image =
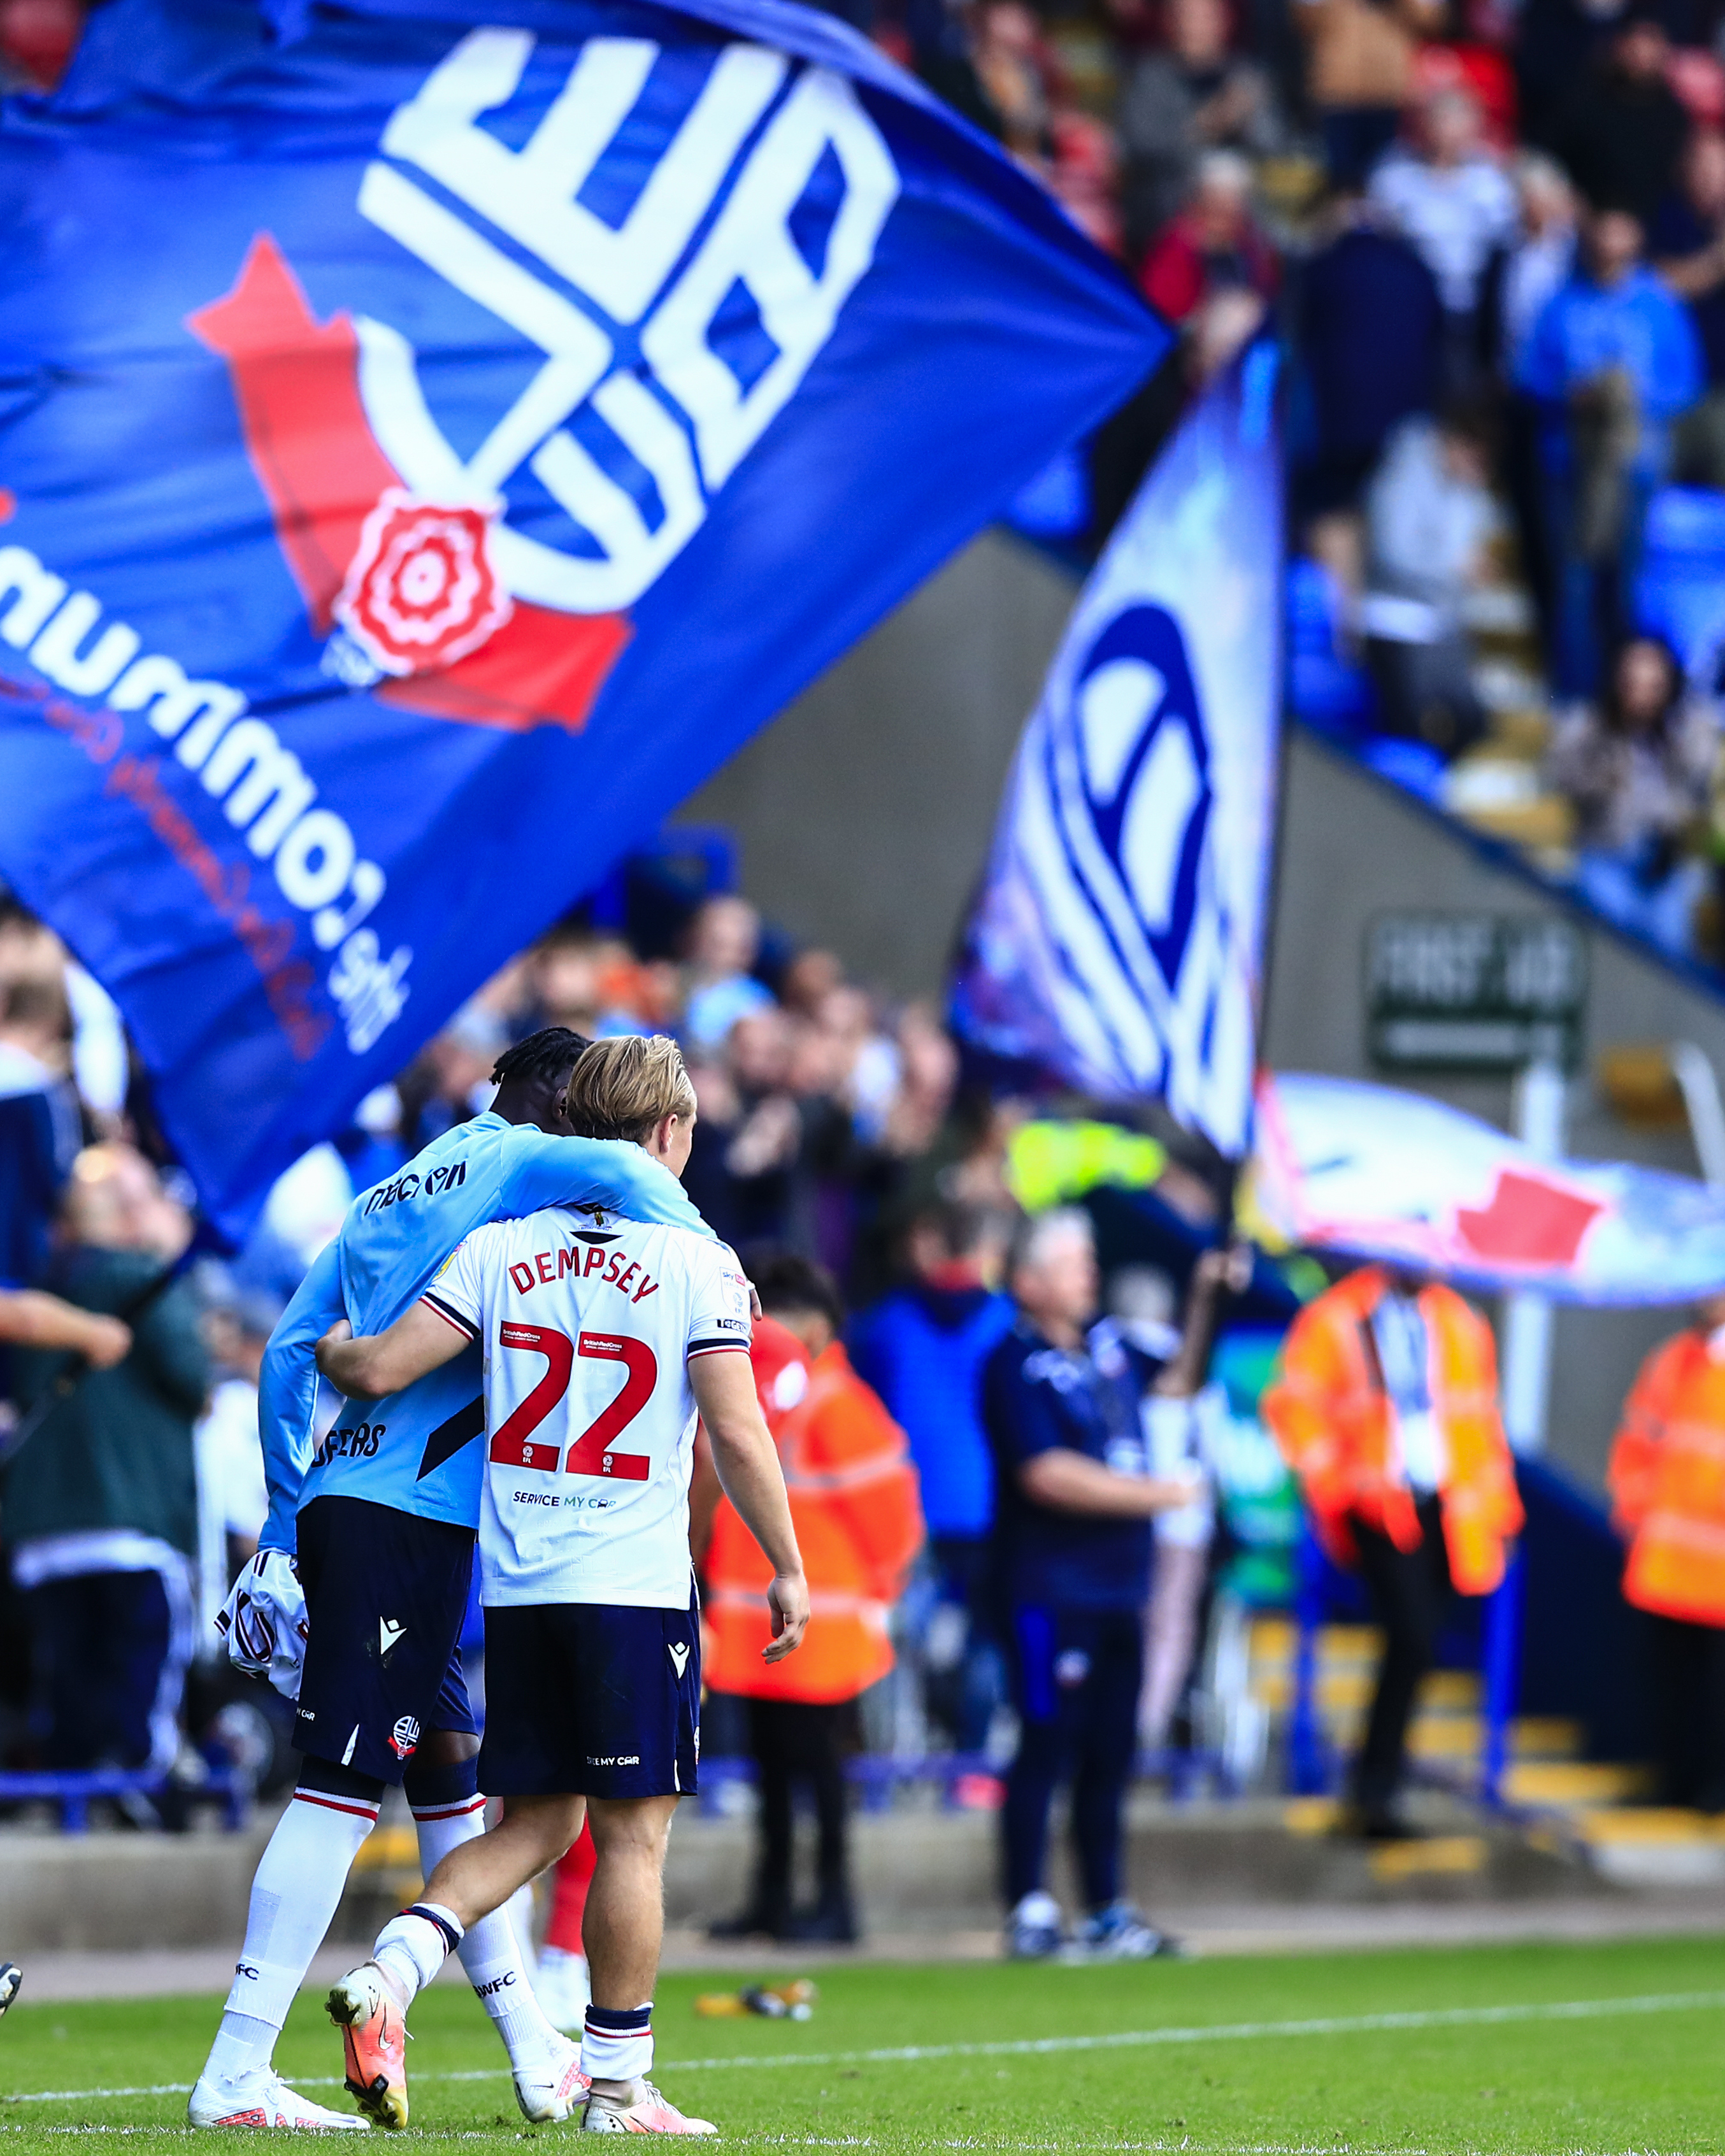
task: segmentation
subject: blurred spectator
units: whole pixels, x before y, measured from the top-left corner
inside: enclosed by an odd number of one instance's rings
[[[1188,1502],[1158,1512],[1153,1521],[1154,1563],[1146,1619],[1145,1676],[1138,1705],[1139,1741],[1153,1753],[1165,1748],[1197,1654],[1216,1517],[1213,1466],[1228,1408],[1224,1389],[1207,1378],[1224,1293],[1240,1294],[1250,1282],[1252,1260],[1247,1247],[1203,1251],[1194,1270],[1183,1331],[1156,1320],[1170,1306],[1147,1299],[1142,1276],[1135,1289],[1127,1275],[1116,1276],[1113,1322],[1132,1350],[1155,1367],[1142,1407],[1151,1475],[1165,1481],[1189,1483],[1193,1492]]]
[[[1119,129],[1125,159],[1124,208],[1127,242],[1135,258],[1152,237],[1186,207],[1205,150],[1235,149],[1254,157],[1273,154],[1281,145],[1281,130],[1271,85],[1261,67],[1230,51],[1228,0],[1168,0],[1166,49],[1141,56],[1127,80],[1119,109]]]
[[[1699,342],[1706,382],[1705,393],[1673,429],[1674,475],[1690,484],[1725,488],[1725,135],[1716,129],[1697,130],[1683,156],[1678,187],[1666,196],[1654,218],[1647,244],[1659,276],[1685,301]]]
[[[67,68],[82,28],[82,11],[76,0],[0,0],[0,90],[45,90],[54,87]]]
[[[0,1284],[26,1285],[38,1279],[47,1260],[49,1235],[61,1189],[82,1140],[78,1098],[66,1075],[69,1014],[63,991],[56,984],[28,977],[0,981]]]
[[[1413,413],[1430,410],[1435,400],[1444,316],[1435,280],[1416,253],[1355,190],[1336,197],[1323,218],[1320,244],[1304,270],[1299,293],[1299,344],[1310,388],[1316,439],[1315,454],[1302,490],[1308,514],[1352,506],[1394,427]]]
[[[1658,18],[1637,8],[1625,15],[1600,63],[1586,71],[1563,103],[1553,123],[1549,146],[1594,209],[1625,208],[1645,227],[1672,183],[1691,124],[1686,111],[1666,82],[1671,44]]]
[[[1482,147],[1480,105],[1466,90],[1446,88],[1432,95],[1420,110],[1415,141],[1390,151],[1371,175],[1370,196],[1413,245],[1432,273],[1445,312],[1444,373],[1452,393],[1471,387],[1483,360],[1478,312],[1483,280],[1494,254],[1507,246],[1515,230],[1517,206],[1513,191],[1499,165]]]
[[[880,1141],[889,1151],[903,1158],[922,1154],[934,1142],[951,1109],[958,1076],[958,1057],[952,1039],[936,1012],[926,1004],[912,1004],[902,1013],[896,1034],[896,1090],[878,1125]]]
[[[95,1368],[105,1369],[125,1359],[131,1347],[131,1329],[118,1319],[85,1309],[39,1290],[13,1291],[0,1288],[0,1342],[10,1346],[68,1352],[83,1358]]]
[[[1630,11],[1630,0],[1526,0],[1517,13],[1515,56],[1523,131],[1528,141],[1549,149],[1566,101],[1608,49]]]
[[[1512,382],[1519,372],[1522,359],[1548,303],[1568,280],[1574,266],[1577,243],[1577,206],[1574,190],[1561,167],[1541,153],[1531,152],[1517,157],[1512,168],[1517,212],[1517,232],[1502,261],[1497,296],[1501,366],[1505,377]]]
[[[652,970],[639,964],[625,942],[567,923],[552,931],[531,953],[525,981],[531,998],[527,1009],[516,1014],[519,1025],[531,1018],[533,1025],[559,1025],[590,1039],[641,1031],[645,1025],[670,1015]],[[475,997],[469,1010],[482,1000]]]
[[[842,1758],[859,1696],[893,1667],[886,1620],[922,1540],[923,1524],[904,1434],[851,1367],[839,1340],[844,1310],[831,1276],[803,1259],[788,1257],[757,1267],[756,1285],[766,1316],[753,1353],[758,1389],[778,1444],[814,1610],[799,1652],[771,1666],[760,1658],[771,1635],[766,1594],[771,1569],[726,1500],[718,1505],[705,1554],[706,1680],[714,1691],[746,1697],[761,1794],[757,1869],[747,1907],[714,1928],[715,1937],[742,1937],[757,1932],[795,1939],[849,1944],[858,1937],[849,1871],[848,1808]],[[793,1790],[799,1780],[811,1784],[819,1828],[814,1907],[798,1913],[793,1903]]]
[[[859,988],[843,985],[832,990],[822,1001],[815,1019],[828,1056],[827,1081],[849,1109],[859,1133],[870,1142],[882,1137],[897,1096],[903,1066],[899,1046],[879,1025],[872,998]]]
[[[560,1025],[591,1040],[597,1034],[601,1012],[600,958],[597,939],[586,929],[560,927],[547,936],[531,953],[527,969],[536,1018],[540,1025]]]
[[[213,1623],[239,1572],[254,1553],[269,1507],[259,1424],[259,1383],[264,1348],[281,1312],[281,1305],[220,1281],[205,1284],[204,1339],[214,1367],[214,1381],[207,1407],[193,1431],[198,1505],[197,1643],[200,1656],[218,1650]]]
[[[1483,139],[1491,151],[1502,157],[1513,151],[1518,137],[1518,98],[1514,70],[1502,49],[1469,32],[1493,11],[1481,7],[1450,4],[1420,10],[1420,26],[1427,36],[1414,54],[1410,90],[1414,107],[1423,108],[1432,96],[1443,91],[1460,91],[1470,96],[1478,106]]]
[[[1152,245],[1143,262],[1141,282],[1147,296],[1171,322],[1183,323],[1208,300],[1227,290],[1245,290],[1266,302],[1277,289],[1278,268],[1273,250],[1253,219],[1250,205],[1252,177],[1250,164],[1235,151],[1208,151],[1198,162],[1194,192],[1189,203],[1175,216]]]
[[[1502,476],[1515,521],[1522,578],[1534,601],[1548,665],[1552,658],[1553,634],[1552,545],[1546,526],[1547,494],[1540,459],[1541,431],[1538,403],[1518,387],[1527,352],[1546,305],[1574,274],[1577,246],[1577,208],[1574,191],[1560,167],[1536,151],[1517,158],[1513,171],[1519,208],[1519,235],[1507,254],[1499,257],[1492,296],[1500,375],[1507,388],[1503,405]]]
[[[1716,1815],[1725,1811],[1725,1490],[1717,1464],[1725,1445],[1725,1295],[1702,1302],[1692,1326],[1662,1344],[1644,1363],[1625,1405],[1607,1471],[1615,1524],[1630,1544],[1622,1589],[1627,1602],[1648,1614],[1653,1642],[1661,1779],[1657,1801]]]
[[[906,1433],[920,1482],[933,1593],[916,1644],[922,1667],[926,1706],[957,1750],[981,1753],[1004,1690],[988,1563],[994,1513],[994,1471],[981,1416],[981,1378],[983,1363],[1013,1323],[1013,1306],[996,1286],[1004,1256],[999,1216],[974,1206],[945,1202],[919,1217],[907,1238],[911,1280],[855,1321],[851,1351],[857,1369]]]
[[[1586,696],[1596,685],[1600,637],[1620,634],[1631,616],[1630,588],[1639,563],[1648,495],[1669,468],[1671,423],[1695,401],[1702,384],[1699,344],[1683,305],[1642,263],[1642,227],[1633,215],[1613,208],[1592,214],[1577,271],[1549,301],[1522,356],[1518,386],[1538,405],[1546,530],[1553,540],[1557,690],[1561,696]]]
[[[875,32],[875,42],[910,68],[931,90],[985,133],[999,137],[1003,131],[1001,117],[990,101],[977,73],[973,36],[973,8],[949,5],[947,0],[903,0],[902,26],[879,21]]]
[[[1112,129],[1091,114],[1065,105],[1051,114],[1048,131],[1050,153],[1043,167],[1046,183],[1074,223],[1106,254],[1119,255],[1124,248],[1124,227],[1118,205],[1119,150]]]
[[[1355,190],[1394,138],[1412,87],[1414,38],[1396,9],[1373,0],[1295,0],[1294,20],[1308,43],[1307,98],[1320,120],[1326,172],[1332,187]]]
[[[1606,915],[1676,952],[1692,947],[1694,910],[1707,883],[1707,865],[1688,850],[1702,825],[1719,752],[1718,728],[1712,711],[1686,696],[1676,654],[1658,639],[1643,635],[1625,642],[1614,660],[1605,694],[1596,703],[1569,711],[1559,722],[1548,759],[1548,782],[1574,803],[1579,819],[1577,879],[1588,901]]]
[[[1088,1915],[1078,1931],[1078,1948],[1106,1959],[1139,1959],[1171,1950],[1171,1943],[1122,1895],[1121,1847],[1123,1804],[1135,1754],[1153,1513],[1194,1496],[1194,1481],[1152,1479],[1140,1420],[1139,1388],[1128,1358],[1111,1332],[1092,1334],[1100,1292],[1092,1229],[1083,1212],[1058,1208],[1024,1224],[1008,1270],[1018,1321],[988,1359],[983,1414],[996,1466],[998,1548],[1019,1738],[1001,1819],[1009,1950],[1016,1958],[1047,1958],[1062,1949],[1064,1922],[1045,1881],[1050,1815],[1056,1788],[1070,1779],[1074,1852]]]
[[[1668,84],[1685,108],[1694,126],[1717,131],[1725,125],[1725,64],[1719,54],[1716,28],[1714,50],[1680,44],[1671,53],[1667,71]]]
[[[1473,746],[1488,723],[1471,680],[1471,653],[1461,613],[1466,594],[1481,578],[1484,546],[1495,517],[1487,487],[1490,466],[1485,420],[1477,409],[1461,406],[1435,420],[1419,416],[1404,421],[1394,436],[1366,498],[1367,588],[1360,614],[1369,665],[1378,688],[1384,731],[1404,738],[1422,741],[1449,758]]]
[[[796,952],[785,967],[780,985],[781,999],[787,1010],[795,1016],[814,1019],[828,993],[844,984],[844,971],[839,958],[829,950],[809,948]]]
[[[1486,1322],[1450,1288],[1371,1265],[1349,1274],[1302,1309],[1283,1343],[1275,1381],[1262,1398],[1261,1412],[1296,1476],[1321,1543],[1333,1561],[1362,1574],[1385,1645],[1363,1743],[1350,1772],[1351,1825],[1368,1840],[1400,1840],[1414,1833],[1399,1808],[1409,1721],[1453,1594],[1485,1595],[1502,1579],[1507,1539],[1519,1532],[1523,1517],[1500,1417],[1495,1343]]]
[[[1183,357],[1184,372],[1194,393],[1199,393],[1217,378],[1260,331],[1267,312],[1264,301],[1254,292],[1238,287],[1221,290],[1205,300],[1184,326]]]
[[[981,8],[973,50],[974,71],[1007,147],[1022,159],[1034,162],[1042,154],[1049,123],[1050,105],[1047,78],[1048,62],[1036,14],[1019,0],[991,0]]]
[[[752,974],[759,953],[761,924],[757,909],[740,897],[723,896],[707,900],[694,916],[687,937],[687,990],[680,1037],[695,1052],[709,1051],[722,1044],[739,1019],[770,1007],[774,1000],[768,988]]]
[[[430,1040],[397,1081],[402,1110],[401,1136],[409,1154],[488,1106],[492,1095],[490,1072],[498,1055],[510,1045],[508,1031],[499,1016],[475,1002],[470,1002]]]
[[[131,1352],[120,1363],[86,1373],[13,1458],[5,1481],[5,1514],[14,1577],[28,1604],[36,1728],[45,1766],[64,1769],[110,1764],[167,1770],[178,1749],[177,1712],[192,1645],[192,1564],[198,1541],[193,1427],[208,1392],[209,1369],[190,1285],[176,1280],[135,1316]],[[190,1226],[140,1155],[113,1144],[81,1153],[68,1188],[50,1285],[69,1302],[110,1316],[127,1308],[184,1246]],[[36,1349],[17,1356],[19,1401],[27,1408],[48,1398],[61,1360]]]
[[[788,1082],[797,1038],[789,1022],[768,996],[763,1004],[734,1022],[723,1057],[691,1064],[700,1110],[685,1183],[691,1196],[721,1237],[737,1247],[770,1243],[808,1248],[809,1235],[803,1112]]]

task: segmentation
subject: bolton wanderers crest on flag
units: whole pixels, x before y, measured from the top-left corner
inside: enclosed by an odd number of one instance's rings
[[[1281,480],[1272,398],[1276,356],[1260,346],[1238,362],[1191,413],[1142,485],[1080,599],[1020,747],[954,996],[955,1023],[990,1053],[1033,1064],[1103,1099],[1163,1098],[1178,1119],[1237,1158],[1248,1140],[1260,954],[1272,822],[1280,694]]]
[[[181,0],[121,0],[94,12],[71,77],[52,98],[9,100],[0,132],[1,270],[0,871],[116,995],[152,1075],[159,1111],[217,1219],[241,1228],[275,1172],[341,1122],[494,968],[558,916],[753,730],[1007,500],[1048,456],[1127,395],[1164,350],[1168,332],[1037,186],[844,24],[784,0],[506,0],[479,22],[462,0],[213,10]]]

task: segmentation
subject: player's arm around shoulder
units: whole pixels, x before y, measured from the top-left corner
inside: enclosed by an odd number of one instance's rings
[[[504,1134],[502,1195],[497,1218],[520,1217],[552,1206],[597,1204],[644,1224],[677,1227],[711,1243],[714,1234],[683,1188],[677,1175],[635,1142],[547,1133],[530,1127],[517,1127]]]
[[[734,1350],[691,1354],[688,1365],[690,1380],[711,1445],[713,1464],[724,1491],[773,1568],[774,1577],[768,1592],[774,1637],[762,1654],[767,1661],[778,1661],[800,1645],[809,1616],[809,1599],[778,1455],[758,1403],[749,1355],[740,1343]]]
[[[484,1318],[485,1250],[495,1235],[483,1228],[456,1249],[425,1291],[388,1328],[374,1335],[354,1337],[345,1319],[331,1327],[317,1342],[317,1367],[348,1399],[380,1399],[401,1390],[453,1358],[481,1337]]]

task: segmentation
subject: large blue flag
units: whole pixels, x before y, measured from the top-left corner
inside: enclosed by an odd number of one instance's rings
[[[955,1022],[978,1045],[1109,1100],[1162,1099],[1180,1121],[1237,1160],[1249,1140],[1263,923],[1273,824],[1281,690],[1280,623],[1283,540],[1281,468],[1274,406],[1276,353],[1259,345],[1226,372],[1187,418],[1152,469],[1081,597],[1021,743],[954,993]]]
[[[56,96],[7,106],[0,149],[0,870],[116,996],[155,1078],[160,1111],[218,1221],[241,1227],[264,1185],[788,698],[1004,503],[1048,455],[1128,394],[1162,354],[1167,331],[1034,183],[841,23],[784,0],[502,0],[482,23],[465,0],[357,0],[337,8],[124,0],[95,12],[74,74]]]

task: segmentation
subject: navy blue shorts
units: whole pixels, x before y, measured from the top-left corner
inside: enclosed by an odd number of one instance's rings
[[[501,1797],[572,1793],[613,1799],[694,1793],[696,1788],[701,1681],[698,1612],[692,1595],[688,1611],[576,1603],[486,1608],[485,1729],[479,1763],[480,1787]]]
[[[307,1606],[309,1634],[293,1741],[301,1753],[398,1785],[426,1728],[476,1732],[457,1646],[468,1599],[476,1537],[473,1531],[351,1496],[326,1494],[313,1500],[297,1515],[298,1567]]]

